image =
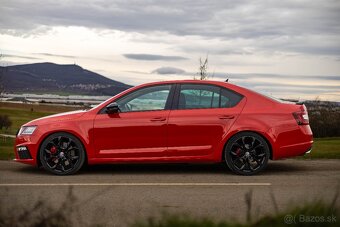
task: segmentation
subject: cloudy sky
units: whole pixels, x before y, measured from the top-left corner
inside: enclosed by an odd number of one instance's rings
[[[0,0],[0,52],[4,55],[1,65],[8,65],[41,62],[53,62],[61,64],[76,64],[111,78],[134,85],[152,81],[175,79],[191,79],[198,72],[199,58],[209,57],[209,72],[214,75],[213,80],[223,80],[229,77],[231,82],[280,97],[291,98],[310,99],[318,97],[324,100],[333,100],[340,101],[340,0],[297,0],[293,1],[247,0],[193,1],[173,0],[155,1],[151,0],[139,1],[121,0],[117,1],[101,0]]]

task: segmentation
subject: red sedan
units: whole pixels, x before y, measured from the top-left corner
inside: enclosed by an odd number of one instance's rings
[[[149,163],[153,162],[202,163],[211,163],[224,162],[235,173],[245,175],[253,175],[264,169],[271,158],[272,160],[302,155],[311,150],[313,139],[312,132],[309,124],[306,106],[273,99],[244,88],[226,82],[210,81],[188,80],[150,83],[131,88],[113,97],[89,110],[69,112],[50,116],[34,120],[22,126],[16,138],[15,149],[16,161],[43,167],[50,172],[60,175],[72,174],[78,171],[85,162],[89,164],[116,163]]]

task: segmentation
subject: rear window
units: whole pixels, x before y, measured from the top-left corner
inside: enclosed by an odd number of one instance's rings
[[[230,90],[220,87],[211,85],[193,84],[182,84],[180,87],[180,94],[179,98],[178,109],[190,109],[213,108],[228,108],[236,106],[239,103],[243,96],[240,95]]]

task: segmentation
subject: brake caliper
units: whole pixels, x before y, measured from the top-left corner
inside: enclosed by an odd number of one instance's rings
[[[57,152],[57,148],[54,146],[53,145],[50,149],[51,154],[55,154]]]
[[[241,153],[241,149],[239,148],[237,148],[236,153],[237,156],[239,157]]]

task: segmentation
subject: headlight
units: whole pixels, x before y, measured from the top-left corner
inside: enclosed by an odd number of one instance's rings
[[[37,126],[25,126],[21,127],[20,131],[19,131],[18,135],[32,135],[35,130]]]

